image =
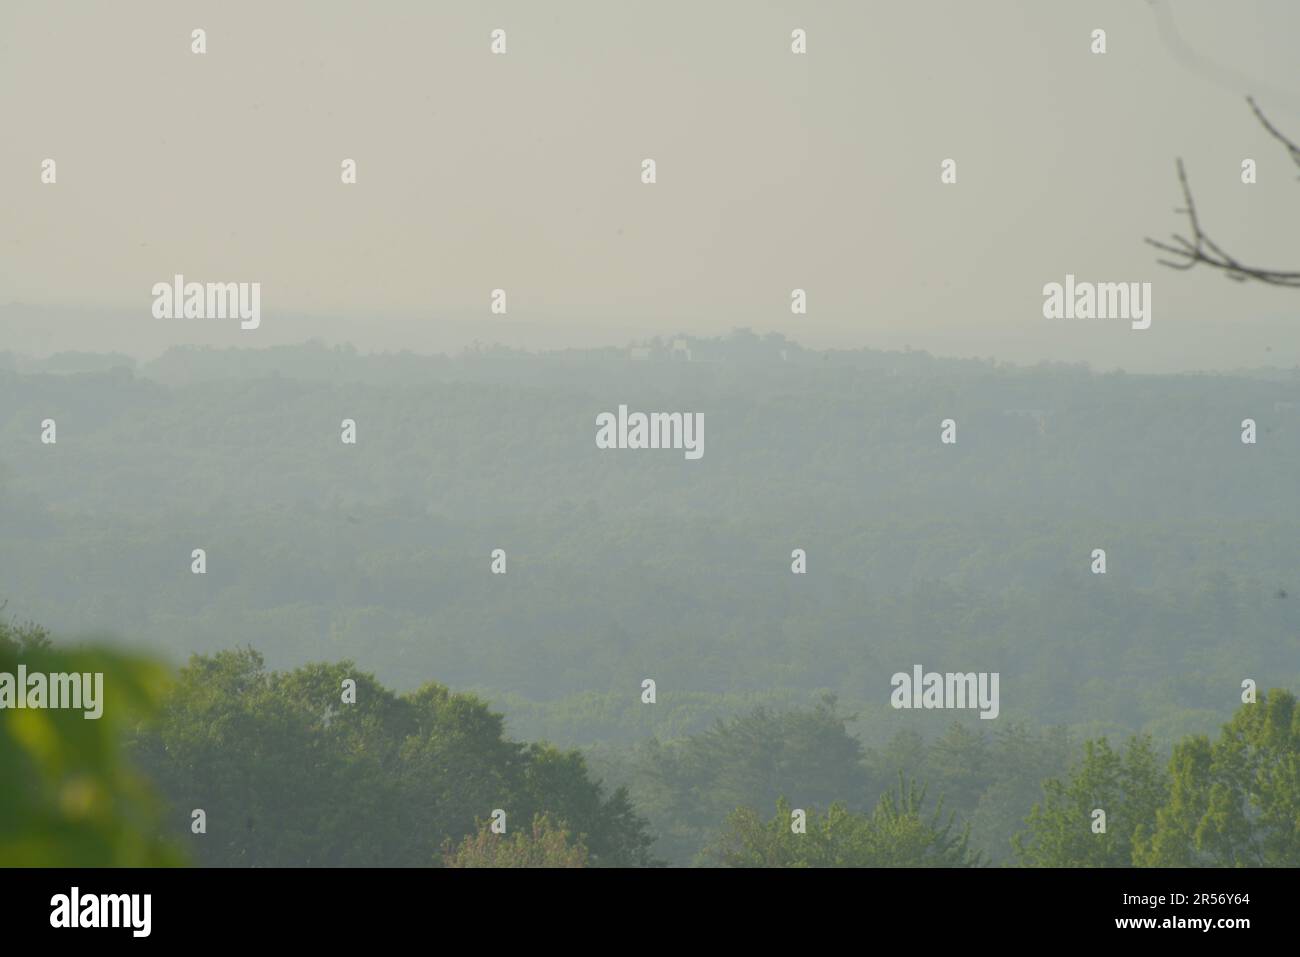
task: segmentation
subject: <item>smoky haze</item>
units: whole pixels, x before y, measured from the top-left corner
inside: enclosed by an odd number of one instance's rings
[[[739,326],[785,333],[815,347],[923,348],[940,355],[1076,361],[1143,371],[1295,364],[1300,356],[1292,295],[1159,268],[1141,238],[1182,228],[1173,159],[1186,158],[1202,211],[1218,242],[1243,258],[1282,268],[1296,258],[1294,169],[1243,103],[1253,93],[1282,128],[1300,126],[1292,44],[1300,19],[1295,4],[1137,3],[658,3],[652,10],[611,3],[392,4],[284,3],[268,18],[263,3],[82,5],[11,2],[0,13],[0,103],[7,143],[0,155],[0,348],[39,354],[89,348],[150,356],[183,342],[259,347],[321,337],[365,350],[456,351],[475,339],[539,349],[619,344],[650,335],[715,335]],[[1155,321],[1147,332],[1043,320],[1041,287],[1064,276],[1154,283]],[[196,280],[262,282],[266,320],[256,332],[150,315],[151,285],[179,273]],[[1259,183],[1246,188],[1239,177],[1243,157],[1260,162]],[[792,28],[808,30],[809,54],[790,55]],[[790,315],[791,289],[808,290],[808,315]],[[957,160],[958,184],[940,187],[939,163]],[[508,291],[508,315],[488,313],[493,288]],[[58,187],[40,184],[39,163],[58,161]],[[488,52],[492,29],[507,30],[508,55]],[[1108,53],[1090,54],[1089,32],[1107,29]],[[190,30],[207,30],[209,53],[190,53]],[[342,159],[357,160],[358,184],[340,185]],[[638,181],[644,157],[659,165],[653,188]]]
[[[1287,2],[1006,2],[34,3],[3,0],[0,30],[0,865],[187,863],[217,866],[1054,866],[1300,866],[1296,637],[1300,632],[1300,291],[1162,267],[1143,238],[1187,229],[1174,162],[1184,159],[1204,224],[1217,243],[1253,266],[1300,270],[1298,167],[1246,105],[1251,95],[1278,129],[1300,139],[1295,50],[1300,6]],[[102,716],[11,714],[27,673],[104,675]],[[164,297],[174,278],[220,285],[225,318],[198,318]],[[1050,283],[1070,315],[1098,302],[1133,315],[1048,319]]]

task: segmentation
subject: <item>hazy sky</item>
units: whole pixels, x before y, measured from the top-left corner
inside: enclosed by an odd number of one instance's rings
[[[1300,139],[1297,2],[833,2],[542,0],[519,2],[140,2],[107,4],[4,1],[0,15],[0,348],[35,353],[81,348],[150,354],[182,340],[256,346],[322,335],[364,348],[453,349],[469,337],[544,346],[625,343],[635,335],[778,330],[810,346],[913,348],[1022,361],[1049,358],[1142,370],[1300,363],[1300,292],[1232,283],[1209,271],[1169,272],[1140,240],[1182,229],[1173,160],[1184,157],[1206,227],[1222,247],[1262,266],[1300,268],[1300,172],[1253,118],[1243,98],[1253,93],[1278,127]],[[179,272],[191,280],[262,282],[262,328],[252,333],[220,320],[154,320],[150,286]],[[1070,274],[1097,281],[1152,281],[1153,327],[1042,318],[1042,286]],[[509,316],[488,313],[490,290],[508,291]],[[938,166],[948,156],[958,161],[958,184],[941,185]],[[790,290],[807,289],[809,315],[790,314]],[[1240,183],[1242,158],[1259,161],[1259,183]],[[39,183],[43,158],[58,161],[58,185]],[[340,184],[342,159],[358,161],[358,185]],[[791,55],[790,31],[807,30],[808,55]],[[507,30],[508,54],[489,53],[492,29]],[[1107,30],[1108,53],[1089,53],[1092,29]],[[192,28],[207,30],[208,53],[190,53]],[[640,162],[656,159],[658,183],[640,183]],[[1181,39],[1161,30],[1160,8]]]

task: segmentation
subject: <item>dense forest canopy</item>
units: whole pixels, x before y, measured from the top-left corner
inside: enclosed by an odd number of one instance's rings
[[[1066,781],[1084,740],[1149,735],[1156,766],[1188,735],[1213,734],[1242,704],[1242,681],[1290,689],[1300,684],[1300,544],[1293,498],[1300,467],[1300,373],[1135,376],[1053,364],[1026,367],[908,352],[813,352],[783,338],[739,332],[722,339],[647,342],[637,356],[615,349],[528,354],[487,347],[455,357],[368,353],[316,343],[264,350],[175,349],[148,363],[114,355],[0,356],[0,578],[11,613],[69,637],[109,631],[114,645],[163,657],[190,679],[205,668],[247,670],[272,699],[311,662],[357,662],[393,713],[365,749],[398,779],[431,686],[505,715],[495,736],[584,752],[573,781],[627,788],[628,807],[655,837],[645,859],[690,864],[761,853],[766,818],[782,799],[853,817],[864,836],[907,807],[928,823],[940,798],[975,859],[1005,863],[1046,778]],[[703,413],[706,454],[692,462],[677,452],[603,452],[594,443],[596,415],[619,407]],[[890,708],[890,675],[914,667],[1001,674],[1000,718]],[[536,842],[517,852],[601,864],[613,853],[549,800],[519,802]],[[493,856],[476,843],[478,808],[428,830],[417,856],[470,866]],[[185,791],[185,776],[140,740],[137,754],[172,797]],[[760,816],[736,821],[729,852],[718,851],[720,828],[743,805]],[[1111,853],[1154,860],[1150,834]],[[305,734],[307,716],[275,713],[286,734]],[[792,549],[807,551],[807,574],[791,574]],[[340,442],[341,420],[356,420],[357,444]],[[506,575],[489,572],[494,548],[509,556]],[[191,574],[192,549],[206,550],[206,575]],[[1042,817],[1024,854],[1043,855]],[[1093,549],[1107,550],[1106,575],[1091,572]],[[41,443],[43,420],[57,421],[57,444]],[[942,420],[956,421],[956,444],[940,443]],[[1244,419],[1257,421],[1258,442],[1241,442]],[[656,703],[642,701],[644,679],[657,683]],[[213,859],[240,861],[232,845]]]

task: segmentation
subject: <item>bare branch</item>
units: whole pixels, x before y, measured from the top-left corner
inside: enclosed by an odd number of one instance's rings
[[[1300,147],[1277,130],[1267,119],[1252,97],[1247,97],[1247,100],[1259,121],[1268,133],[1285,146],[1296,165],[1300,167]]]
[[[1202,264],[1221,271],[1229,278],[1240,282],[1255,281],[1270,285],[1300,289],[1300,271],[1267,269],[1245,265],[1215,243],[1203,230],[1196,209],[1182,159],[1177,160],[1178,177],[1183,193],[1185,205],[1174,212],[1186,215],[1191,233],[1191,238],[1175,234],[1171,237],[1174,244],[1146,238],[1144,242],[1159,250],[1173,255],[1176,259],[1157,259],[1158,264],[1185,271]],[[1266,131],[1285,146],[1294,162],[1300,167],[1300,147],[1281,133],[1269,122],[1251,96],[1247,101]]]

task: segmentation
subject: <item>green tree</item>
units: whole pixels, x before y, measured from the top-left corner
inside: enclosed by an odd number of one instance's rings
[[[808,809],[805,834],[792,832],[792,808],[787,798],[777,800],[775,817],[765,823],[753,809],[739,808],[729,817],[726,828],[709,850],[714,862],[731,867],[962,867],[979,866],[981,858],[968,847],[968,827],[956,832],[952,814],[943,820],[941,800],[931,815],[924,814],[925,789],[900,781],[898,792],[884,795],[870,815],[853,812],[840,803],[833,803],[824,814]]]
[[[1170,763],[1171,779],[1169,801],[1158,811],[1153,835],[1137,849],[1136,862],[1149,866],[1300,867],[1300,711],[1293,693],[1274,688],[1261,701],[1242,705],[1213,744],[1204,735],[1188,738],[1175,747]]]
[[[167,685],[166,670],[149,660],[93,647],[57,649],[44,629],[31,625],[16,625],[0,617],[0,673],[16,674],[20,662],[30,673],[103,673],[103,715],[91,720],[77,709],[0,709],[0,866],[54,866],[77,867],[167,866],[184,863],[175,843],[158,836],[160,805],[143,777],[131,766],[123,752],[123,738],[133,722],[146,720],[154,711]]]
[[[1148,736],[1133,736],[1122,752],[1114,751],[1106,739],[1086,741],[1084,759],[1069,774],[1067,780],[1052,778],[1043,783],[1044,800],[1034,806],[1026,821],[1027,829],[1013,839],[1017,856],[1024,865],[1052,867],[1125,867],[1133,865],[1134,847],[1142,843],[1154,829],[1157,810],[1164,802],[1169,790],[1168,779]],[[1105,832],[1095,833],[1093,813],[1097,808],[1105,812]]]
[[[505,835],[493,833],[488,823],[484,822],[473,836],[466,836],[457,848],[448,839],[443,848],[443,863],[445,867],[460,868],[513,867],[520,868],[581,868],[587,866],[588,854],[581,841],[571,841],[568,831],[554,823],[546,813],[534,817],[530,830]]]
[[[158,726],[141,732],[135,745],[141,760],[170,800],[173,819],[187,826],[193,807],[207,812],[208,832],[190,836],[195,855],[205,864],[223,866],[426,866],[441,859],[443,845],[477,833],[477,820],[498,806],[523,821],[542,813],[578,835],[593,866],[648,864],[651,838],[623,790],[610,795],[589,776],[582,756],[540,744],[526,745],[506,738],[503,719],[478,698],[430,683],[407,695],[396,695],[350,662],[308,665],[289,672],[269,672],[260,653],[245,649],[191,658],[164,705]],[[349,678],[356,683],[356,703],[342,703],[340,689]]]
[[[827,807],[837,799],[852,811],[865,811],[874,793],[860,742],[847,729],[848,716],[838,713],[834,699],[827,697],[813,707],[781,711],[760,707],[717,723],[711,729],[676,741],[661,742],[653,738],[636,749],[628,779],[659,837],[654,851],[676,864],[700,863],[702,850],[708,846],[730,811],[738,807],[769,807],[783,794],[798,792],[809,806]]]

